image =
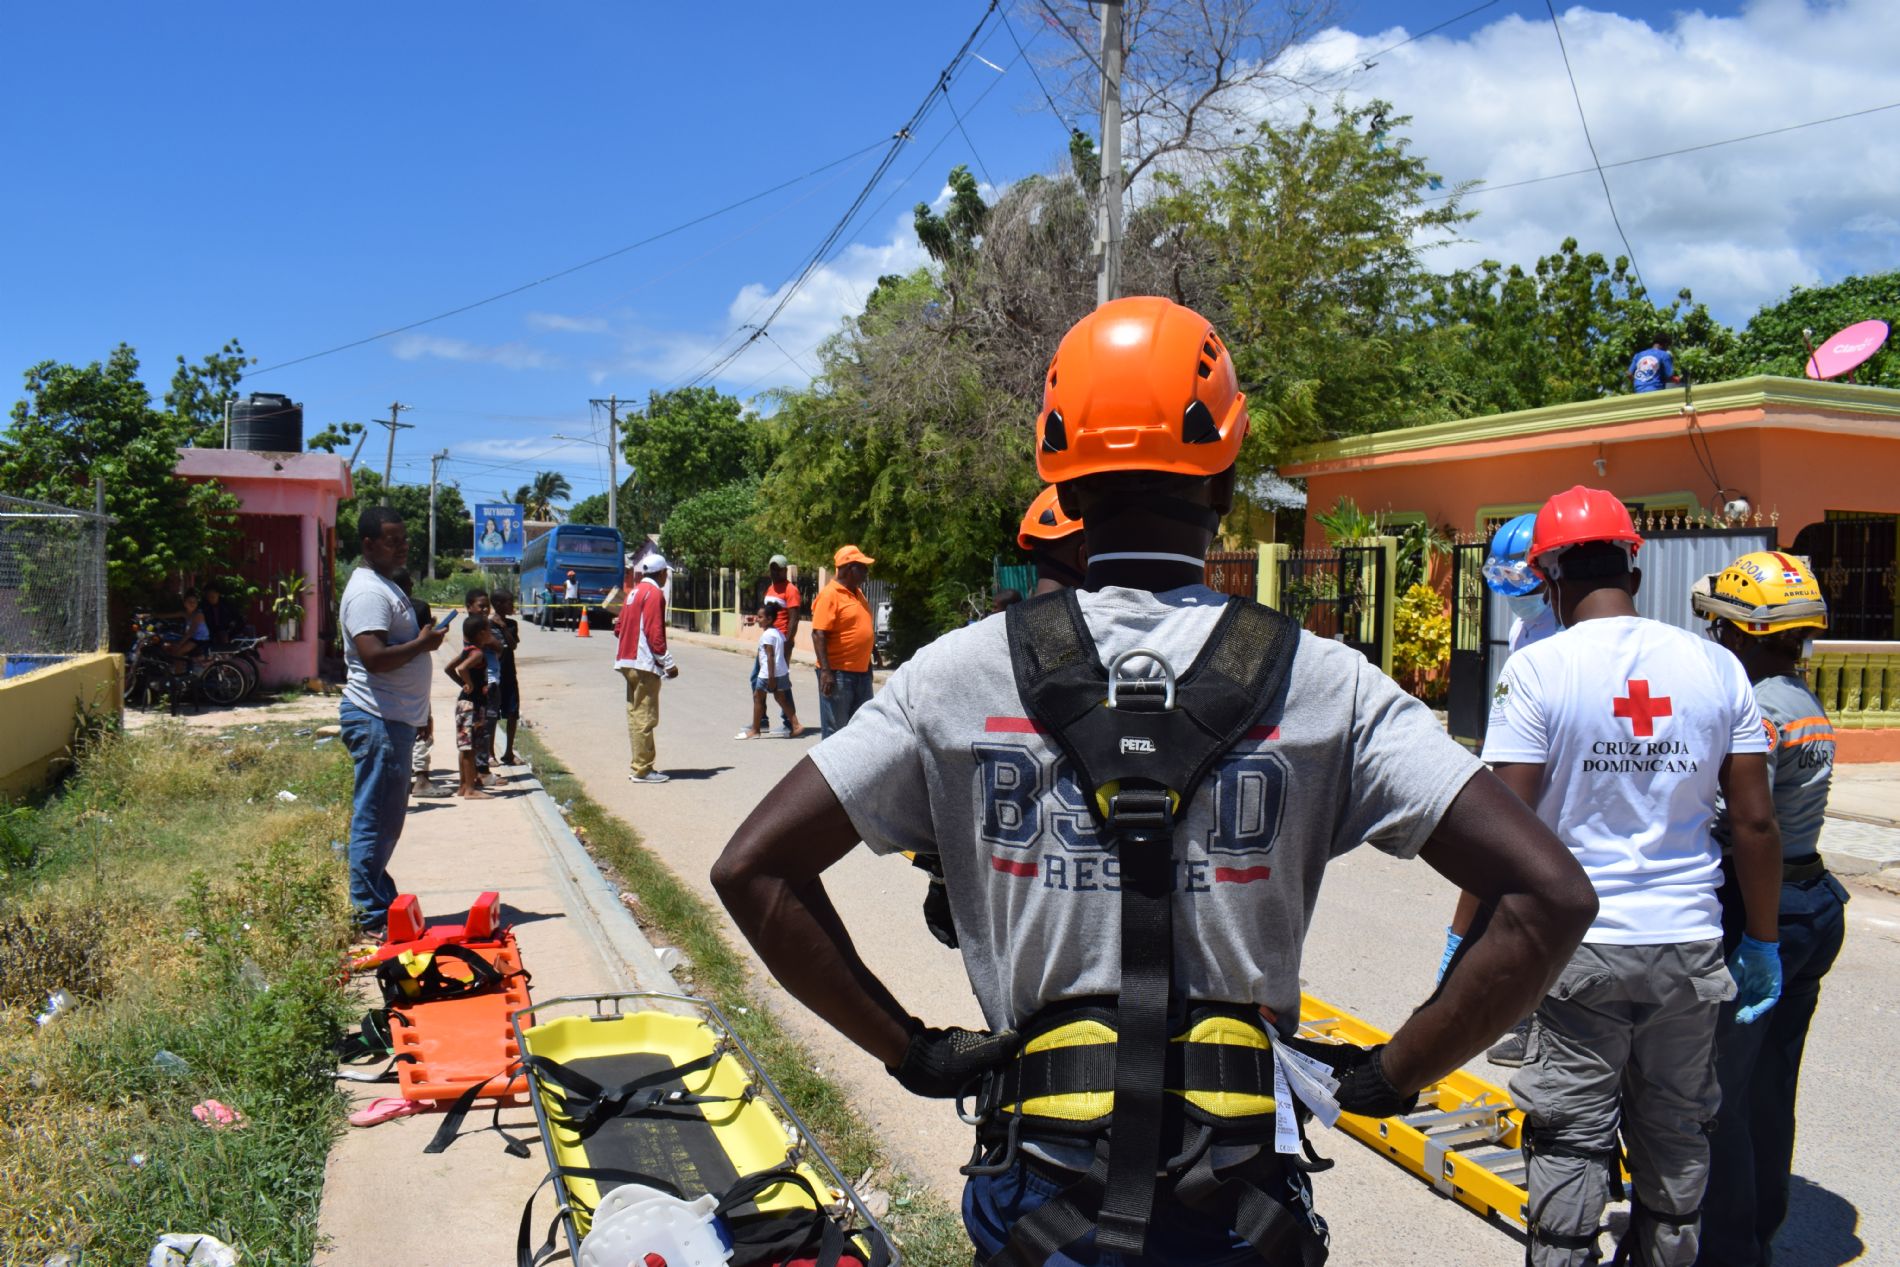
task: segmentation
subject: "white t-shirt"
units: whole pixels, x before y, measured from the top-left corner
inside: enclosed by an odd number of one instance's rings
[[[1560,631],[1554,608],[1547,604],[1530,620],[1515,618],[1508,637],[1509,652],[1514,653],[1553,635]]]
[[[1577,857],[1596,887],[1601,909],[1584,941],[1623,945],[1673,944],[1721,937],[1719,853],[1711,837],[1721,764],[1729,753],[1763,753],[1768,745],[1754,692],[1738,660],[1718,643],[1660,622],[1632,616],[1586,620],[1509,657],[1496,690],[1482,757],[1486,762],[1543,764],[1546,773],[1535,811]]]
[[[787,676],[789,671],[784,652],[784,634],[775,626],[766,629],[761,635],[757,657],[757,671],[761,680]]]

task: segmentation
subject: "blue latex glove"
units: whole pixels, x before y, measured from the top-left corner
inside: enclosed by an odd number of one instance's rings
[[[1458,948],[1462,943],[1463,938],[1448,926],[1446,930],[1446,944],[1437,973],[1437,981],[1441,982]]]
[[[1772,1008],[1781,995],[1783,984],[1777,943],[1766,943],[1745,935],[1728,963],[1729,970],[1736,983],[1738,1008],[1735,1020],[1741,1024],[1751,1024]]]

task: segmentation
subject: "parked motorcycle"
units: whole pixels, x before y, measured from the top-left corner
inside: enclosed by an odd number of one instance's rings
[[[163,700],[175,716],[183,702],[199,701],[225,707],[241,702],[256,683],[240,666],[241,657],[230,653],[200,653],[181,663],[168,654],[168,647],[176,645],[176,639],[168,642],[161,627],[148,612],[134,615],[134,633],[125,668],[124,699],[126,704],[150,708]]]

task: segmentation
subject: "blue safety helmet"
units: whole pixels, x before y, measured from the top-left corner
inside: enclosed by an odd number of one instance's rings
[[[1488,586],[1495,592],[1508,597],[1524,596],[1534,591],[1544,582],[1531,568],[1528,558],[1536,517],[1535,511],[1520,515],[1502,524],[1493,536],[1482,572]]]

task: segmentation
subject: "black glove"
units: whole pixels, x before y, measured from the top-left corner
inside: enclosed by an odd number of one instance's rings
[[[928,929],[939,942],[953,950],[959,948],[959,939],[955,928],[944,880],[934,878],[930,883],[923,905],[923,917]]]
[[[1296,1037],[1282,1039],[1291,1049],[1329,1065],[1339,1083],[1336,1099],[1342,1111],[1371,1118],[1384,1118],[1409,1114],[1417,1108],[1419,1094],[1402,1095],[1387,1079],[1380,1056],[1386,1044],[1365,1048],[1352,1044],[1321,1042]]]
[[[902,1062],[888,1070],[904,1088],[919,1096],[929,1098],[955,1098],[983,1074],[1001,1065],[1017,1046],[1015,1031],[980,1032],[954,1027],[946,1029],[927,1028],[913,1019],[913,1030]]]

